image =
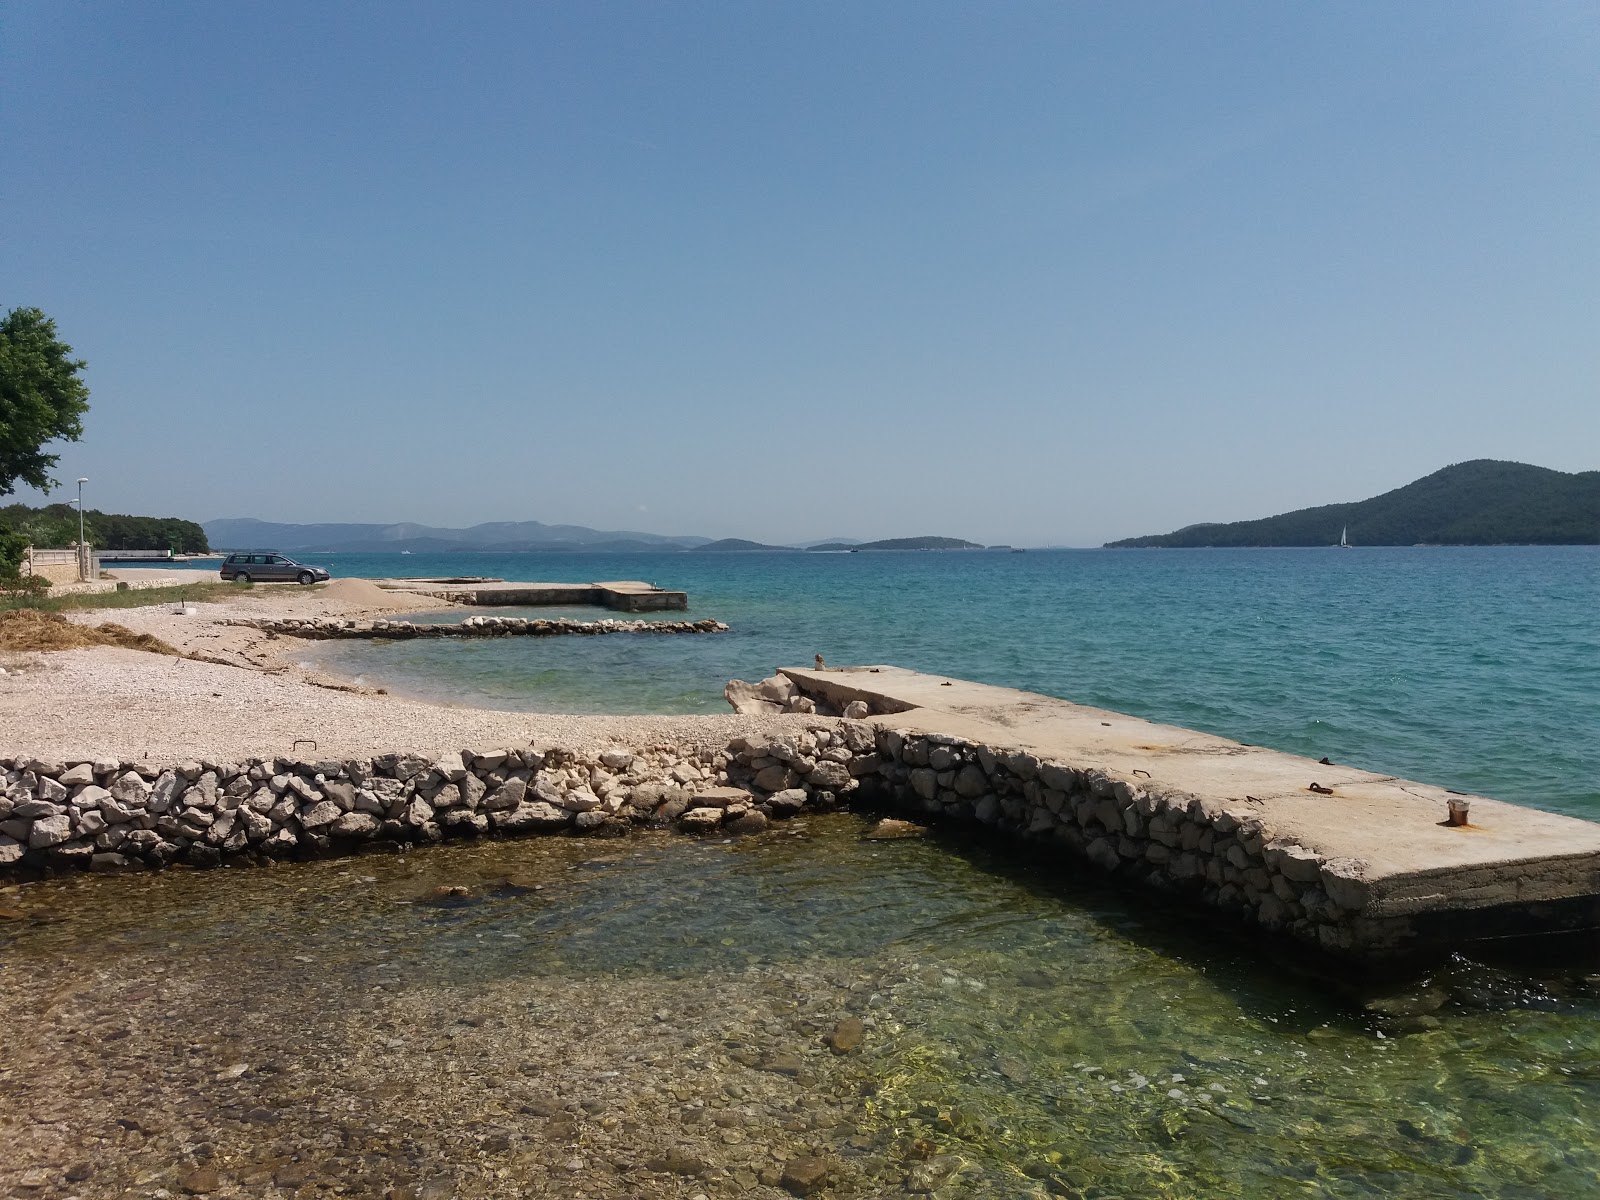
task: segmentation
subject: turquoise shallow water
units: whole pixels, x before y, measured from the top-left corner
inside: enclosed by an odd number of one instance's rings
[[[730,677],[757,679],[779,665],[808,664],[817,652],[833,663],[891,663],[1049,694],[1292,751],[1600,819],[1600,551],[1592,546],[1327,550],[719,555],[311,555],[339,576],[474,574],[528,580],[639,578],[690,592],[692,615],[716,617],[734,628],[725,635],[663,638],[500,639],[476,643],[331,643],[313,652],[327,667],[405,693],[451,702],[524,710],[599,712],[723,712],[722,687]]]
[[[652,1094],[745,1111],[740,1139],[789,1155],[812,1147],[848,1166],[854,1196],[927,1195],[917,1172],[959,1163],[962,1175],[932,1193],[947,1200],[1286,1197],[1538,1200],[1599,1195],[1600,977],[1568,974],[1533,982],[1460,961],[1388,997],[1379,1016],[1164,905],[1071,880],[970,838],[862,842],[865,818],[839,814],[790,822],[764,837],[725,842],[646,833],[624,843],[560,838],[449,845],[424,852],[254,870],[62,877],[4,899],[26,911],[0,923],[0,1002],[25,1036],[0,1061],[0,1093],[37,1123],[72,1096],[63,1157],[41,1136],[17,1138],[0,1163],[0,1193],[26,1166],[90,1160],[90,1184],[47,1195],[143,1195],[204,1141],[229,1184],[295,1153],[312,1180],[365,1196],[428,1177],[454,1177],[448,1196],[785,1197],[741,1179],[720,1127],[680,1124],[677,1104],[652,1103]],[[736,1173],[696,1181],[626,1171],[666,1141]],[[870,1021],[860,1053],[838,1059],[818,1046],[818,1033],[849,1013]],[[565,1142],[516,1102],[531,1093],[581,1113]],[[802,1054],[806,1073],[792,1081],[753,1069],[743,1052]],[[581,1190],[559,1166],[576,1152],[588,1156]],[[105,1137],[131,1116],[152,1132],[139,1139]],[[507,1127],[516,1145],[484,1145],[484,1132]],[[439,883],[466,889],[463,899],[433,899]]]
[[[1376,996],[1298,972],[1266,947],[1149,897],[1126,895],[963,834],[887,843],[861,841],[866,818],[840,814],[794,821],[753,839],[700,841],[657,832],[616,844],[564,838],[448,845],[412,854],[249,871],[70,877],[20,888],[0,925],[0,1003],[32,1036],[0,1066],[0,1090],[38,1121],[60,1094],[73,1096],[72,1153],[94,1167],[85,1200],[166,1176],[204,1141],[231,1182],[293,1153],[311,1178],[366,1195],[431,1175],[462,1196],[570,1195],[569,1156],[585,1154],[591,1195],[772,1196],[735,1152],[756,1143],[772,1158],[812,1148],[844,1164],[854,1195],[1027,1198],[1410,1197],[1444,1200],[1600,1195],[1600,977],[1576,966],[1526,975],[1458,959]],[[729,635],[316,644],[308,651],[340,670],[440,700],[534,710],[719,711],[727,677],[757,678],[779,663],[888,661],[1033,690],[1600,818],[1600,551],[1510,549],[797,556],[331,556],[335,575],[466,573],[529,579],[644,578],[690,591],[695,613],[731,623]],[[714,1165],[704,1179],[638,1174],[665,1137]],[[870,1022],[859,1054],[835,1059],[816,1036],[849,1012]],[[513,1102],[522,1086],[579,1115],[559,1137]],[[679,1101],[745,1111],[739,1131],[679,1122]],[[789,1081],[750,1065],[776,1050],[805,1054],[809,1075]],[[197,1039],[196,1010],[238,1014],[215,1049]],[[97,1135],[133,1110],[154,1133],[113,1145]],[[0,1180],[46,1159],[46,1144],[24,1139]],[[928,1193],[926,1173],[940,1163],[956,1172]],[[403,1140],[384,1123],[404,1099]],[[468,897],[437,900],[438,884],[465,887]]]

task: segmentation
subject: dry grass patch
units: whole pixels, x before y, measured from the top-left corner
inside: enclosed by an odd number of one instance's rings
[[[110,646],[183,657],[177,649],[153,635],[136,633],[119,624],[109,623],[93,626],[73,622],[58,613],[31,609],[0,610],[0,651],[48,651]]]

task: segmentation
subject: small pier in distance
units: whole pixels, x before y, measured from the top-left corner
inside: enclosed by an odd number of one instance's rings
[[[591,605],[629,613],[688,610],[687,592],[663,589],[644,581],[610,581],[583,583],[509,582],[498,578],[447,577],[443,578],[409,578],[373,580],[380,588],[434,597],[450,602],[481,607],[542,607]]]

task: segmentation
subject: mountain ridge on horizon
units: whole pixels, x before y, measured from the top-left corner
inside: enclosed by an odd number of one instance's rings
[[[412,522],[377,523],[345,522],[292,523],[267,521],[254,517],[218,518],[200,523],[211,545],[228,549],[271,549],[304,553],[429,551],[570,552],[620,552],[694,550],[719,540],[695,535],[668,535],[529,521],[490,521],[463,528],[438,527]],[[821,542],[801,542],[782,548],[802,550]],[[857,539],[835,538],[828,541],[857,544]]]
[[[1366,500],[1317,506],[1258,519],[1226,523],[1196,523],[1167,534],[1129,538],[1105,543],[1105,548],[1308,547],[1339,545],[1347,530],[1351,546],[1540,544],[1553,545],[1600,545],[1600,471],[1570,473],[1504,460],[1478,459],[1452,464],[1405,485]]]

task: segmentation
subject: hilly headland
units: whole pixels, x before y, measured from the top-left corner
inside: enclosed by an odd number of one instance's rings
[[[1445,545],[1600,545],[1600,471],[1567,473],[1521,463],[1483,459],[1454,464],[1392,491],[1362,501],[1318,506],[1256,520],[1191,525],[1168,534],[1137,537],[1106,543],[1109,548],[1298,547],[1338,545],[1344,536],[1351,545],[1380,546]]]

